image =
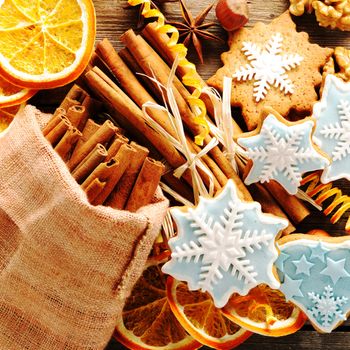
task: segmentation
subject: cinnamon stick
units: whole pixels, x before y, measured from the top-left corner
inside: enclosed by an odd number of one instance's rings
[[[85,106],[74,105],[69,108],[67,112],[67,117],[70,121],[72,125],[76,127],[79,131],[82,131],[89,117],[86,109]]]
[[[155,76],[159,82],[165,86],[168,84],[170,69],[165,69],[163,65],[158,65],[156,56],[154,51],[140,35],[136,35],[132,29],[130,29],[121,36],[121,40],[125,45],[146,74],[151,77]],[[191,110],[186,101],[175,86],[173,82],[171,85],[175,99],[184,122],[194,135],[199,135],[204,128],[195,122],[195,118]]]
[[[96,199],[98,195],[102,192],[106,185],[106,182],[103,182],[96,178],[89,184],[85,190],[85,192],[90,203],[93,203]]]
[[[56,111],[42,131],[44,136],[47,136],[49,132],[50,132],[62,121],[62,117],[65,117],[66,115],[65,110],[63,109],[57,109]]]
[[[122,177],[107,200],[106,205],[116,209],[124,209],[126,203],[129,197],[136,180],[144,162],[149,153],[148,149],[139,145],[134,142],[131,142],[131,146],[136,150],[136,153]]]
[[[128,128],[133,132],[137,132],[142,137],[146,137],[155,149],[159,151],[163,157],[167,160],[172,167],[177,168],[185,163],[185,160],[170,142],[164,137],[151,128],[145,121],[143,114],[139,107],[116,85],[110,86],[97,74],[93,71],[91,71],[86,74],[86,79],[90,87],[105,101],[111,104],[117,112],[115,116],[121,124]],[[190,184],[192,184],[192,180],[190,172],[186,171],[183,178]]]
[[[164,168],[163,164],[152,159],[147,157],[143,165],[140,173],[138,177],[125,207],[125,209],[135,213],[139,208],[150,203],[154,195],[160,180]]]
[[[95,179],[99,179],[102,182],[107,182],[107,180],[114,171],[119,167],[119,164],[114,158],[108,162],[102,163],[99,164],[91,173],[85,180],[81,185],[82,189],[85,191],[88,187]]]
[[[148,91],[152,92],[155,97],[157,97],[159,93],[159,88],[154,85],[150,79],[142,75],[140,75],[144,73],[142,69],[138,63],[131,54],[127,48],[122,48],[118,53],[120,57],[134,74],[135,74],[140,82],[142,82],[142,85],[148,89]]]
[[[108,148],[108,153],[106,159],[106,161],[108,161],[114,157],[117,153],[122,145],[124,144],[128,144],[129,142],[128,138],[122,135],[116,134],[114,139],[113,141]]]
[[[304,204],[304,203],[295,196],[289,194],[281,185],[274,181],[269,182],[264,184],[267,189],[286,212],[292,222],[296,225],[300,223],[307,217],[312,213],[309,210]]]
[[[80,105],[80,102],[77,100],[75,100],[67,96],[66,96],[59,107],[60,108],[62,108],[67,111],[70,107],[77,105]]]
[[[98,43],[96,49],[98,53],[105,62],[106,64],[117,79],[124,90],[135,102],[142,109],[142,105],[147,102],[157,103],[135,76],[115,50],[107,38],[104,40]],[[174,132],[169,120],[167,113],[152,108],[149,112],[153,119],[173,136],[174,136]]]
[[[169,172],[162,175],[162,181],[166,184],[173,190],[192,203],[196,202],[194,200],[193,191],[191,187],[181,179],[176,178],[173,174]]]
[[[93,171],[100,163],[104,161],[108,154],[106,149],[103,145],[99,144],[97,144],[87,157],[83,159],[81,163],[76,167],[72,173],[72,175],[78,183],[82,183]]]
[[[78,140],[82,135],[80,131],[74,127],[73,126],[69,126],[63,137],[55,147],[54,150],[58,153],[65,162],[68,161],[70,153]]]
[[[135,34],[132,30],[129,30],[120,38],[140,65],[146,74],[150,76],[154,76],[163,84],[167,86],[170,69],[169,67],[165,68],[165,63],[158,65],[159,57],[149,45],[145,41],[141,36]],[[245,200],[250,200],[252,199],[249,193],[237,174],[235,172],[230,163],[218,147],[214,147],[210,152],[211,156],[218,165],[227,178],[231,178],[236,184],[238,188],[240,196]],[[172,87],[177,104],[185,125],[192,131],[193,135],[199,135],[202,129],[195,121],[194,116],[185,99],[177,89],[173,83]],[[208,135],[205,139],[205,144],[207,144],[211,141],[211,137]],[[157,61],[157,65],[153,63]]]
[[[111,121],[107,120],[104,124],[100,126],[98,130],[76,151],[74,151],[72,156],[68,163],[68,168],[72,171],[94,148],[98,143],[103,144],[107,143],[112,137],[116,133],[116,128]]]
[[[61,139],[65,133],[71,125],[70,121],[64,116],[59,116],[60,121],[51,131],[47,133],[46,138],[51,144],[54,148],[56,145]]]
[[[94,205],[102,204],[105,202],[123,175],[136,153],[135,149],[131,145],[127,144],[123,144],[120,148],[117,154],[113,159],[118,163],[118,167],[110,175],[107,179],[107,183],[102,191],[96,198],[93,203]]]
[[[74,84],[66,96],[66,98],[77,101],[81,103],[87,95],[87,94],[81,87],[76,84]]]

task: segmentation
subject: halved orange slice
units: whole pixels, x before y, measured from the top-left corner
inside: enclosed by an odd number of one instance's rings
[[[259,285],[253,289],[245,296],[234,294],[222,310],[223,313],[234,322],[243,327],[255,333],[274,337],[283,336],[294,333],[303,326],[307,319],[305,315],[300,309],[289,302],[287,302],[283,294],[278,290],[272,289],[265,285]]]
[[[0,108],[0,132],[4,131],[9,125],[13,119],[14,117],[21,108],[24,108],[24,104],[20,105],[18,105],[4,108]]]
[[[132,291],[131,295],[127,299],[122,314],[119,318],[115,330],[114,337],[121,343],[128,348],[134,350],[141,350],[145,349],[156,350],[190,350],[199,349],[202,345],[191,337],[183,328],[171,311],[166,294],[166,276],[162,273],[160,265],[169,254],[165,254],[160,257],[149,260],[143,274],[137,282]]]
[[[3,108],[21,104],[31,98],[36,92],[36,90],[24,89],[26,88],[19,87],[12,84],[7,81],[0,76],[0,108]]]
[[[3,0],[0,4],[0,75],[10,82],[21,87],[36,89],[51,88],[67,84],[78,77],[83,71],[88,63],[94,47],[95,33],[95,13],[93,4],[91,0],[36,0]]]
[[[198,291],[189,291],[186,283],[178,281],[171,277],[167,278],[167,294],[170,306],[177,319],[186,330],[190,334],[197,340],[203,344],[213,348],[227,350],[232,349],[245,341],[252,333],[242,328],[223,315],[219,309],[215,307],[209,294]]]

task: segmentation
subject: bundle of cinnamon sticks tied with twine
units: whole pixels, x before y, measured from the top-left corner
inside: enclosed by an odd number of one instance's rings
[[[106,103],[109,107],[109,113],[118,126],[127,131],[128,135],[150,150],[152,157],[165,164],[165,172],[161,163],[147,159],[144,163],[144,167],[150,167],[149,177],[156,177],[163,171],[161,186],[175,198],[177,203],[194,204],[198,199],[194,184],[199,178],[206,191],[212,195],[220,191],[230,178],[234,181],[242,199],[248,201],[255,200],[261,203],[263,211],[289,219],[290,223],[282,234],[288,234],[294,231],[296,226],[311,213],[297,196],[290,196],[277,182],[250,185],[247,189],[236,170],[225,153],[224,147],[215,142],[212,131],[205,139],[202,147],[193,142],[195,136],[200,134],[203,127],[196,122],[196,112],[191,104],[191,91],[181,81],[188,71],[186,67],[176,66],[173,78],[169,81],[177,56],[168,45],[169,36],[158,31],[156,23],[149,23],[139,35],[130,29],[122,35],[121,40],[126,46],[117,53],[107,38],[97,44],[96,50],[84,75],[79,80],[79,84],[94,98],[83,96],[73,96],[79,92],[74,90],[66,99],[61,107],[68,111],[67,118],[86,105],[88,110],[95,98]],[[146,157],[145,149],[133,142],[129,146],[122,131],[107,122],[99,127],[89,119],[83,131],[75,116],[71,122],[74,128],[66,127],[66,134],[75,135],[82,131],[82,136],[63,136],[60,142],[54,141],[55,148],[66,160],[66,152],[61,149],[65,137],[71,140],[79,139],[67,163],[73,175],[86,191],[92,203],[97,204],[103,203],[118,208],[131,209],[129,203],[132,193],[127,200],[123,189],[127,176],[119,173],[132,173],[137,166],[121,164],[133,153],[132,148],[138,148],[139,158]],[[145,113],[145,105],[161,103],[167,105],[175,103],[182,120],[184,137],[180,137],[175,121],[170,117],[167,109],[151,108]],[[120,182],[113,191],[104,176],[97,176],[103,170],[120,168],[114,176],[112,184]],[[214,107],[208,95],[203,94],[201,98],[205,102],[208,113],[207,118],[211,123],[214,118]],[[235,161],[241,174],[245,174],[246,162],[237,156]],[[236,135],[242,132],[237,123],[232,119],[232,129]],[[58,108],[54,118],[60,118],[60,124],[65,124],[66,120]],[[165,87],[170,88],[173,101],[169,101],[169,96],[164,91]],[[72,106],[68,101],[77,99],[82,103]],[[45,131],[50,140],[50,123]],[[105,150],[97,144],[107,144],[109,148]],[[139,197],[143,195],[142,189],[138,189]],[[207,86],[205,82],[198,76],[203,86]],[[114,148],[119,150],[116,156],[113,152]],[[108,141],[101,136],[109,135]],[[94,168],[103,159],[104,163]],[[154,125],[160,126],[161,132]],[[132,192],[136,191],[137,182]],[[142,161],[134,161],[139,165]],[[128,202],[123,207],[122,202]],[[120,164],[115,167],[114,162]]]
[[[113,124],[110,120],[106,120],[101,126],[88,117],[98,114],[102,107],[100,102],[92,98],[79,86],[74,85],[59,107],[54,113],[52,118],[43,130],[43,134],[66,163],[73,177],[81,186],[86,193],[90,203],[94,205],[106,205],[116,209],[124,209],[135,212],[141,207],[150,203],[158,185],[164,169],[163,164],[149,157],[149,150],[135,142],[131,142],[123,135],[124,131]]]

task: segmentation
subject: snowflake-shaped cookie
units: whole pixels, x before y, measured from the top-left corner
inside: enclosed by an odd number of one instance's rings
[[[332,75],[328,75],[326,81],[321,101],[314,106],[313,115],[317,120],[316,128],[314,136],[315,141],[323,151],[327,153],[331,158],[332,162],[323,173],[321,178],[322,182],[327,183],[342,178],[350,179],[350,84]]]
[[[275,33],[262,50],[258,45],[252,42],[244,42],[242,50],[250,62],[251,63],[241,67],[233,74],[233,78],[239,80],[254,80],[254,96],[257,102],[264,99],[268,91],[272,85],[279,88],[286,94],[294,92],[294,87],[292,82],[289,78],[287,72],[295,68],[302,63],[303,57],[297,54],[282,54],[282,46],[283,38],[280,33]]]
[[[167,273],[179,280],[188,282],[189,289],[206,291],[212,295],[216,307],[222,307],[226,304],[232,293],[247,294],[249,290],[261,283],[267,284],[272,288],[279,288],[279,283],[273,272],[273,264],[278,255],[275,245],[276,236],[288,225],[286,220],[262,213],[260,204],[256,202],[243,202],[238,198],[236,187],[231,179],[218,197],[209,199],[201,198],[197,207],[181,210],[176,208],[171,210],[178,229],[178,236],[168,241],[172,252],[170,261],[163,266],[163,272]]]
[[[238,144],[246,149],[248,158],[254,163],[244,182],[248,185],[257,182],[268,182],[273,179],[278,182],[292,195],[296,194],[302,178],[302,174],[306,172],[325,168],[329,163],[328,159],[321,155],[316,149],[312,142],[311,137],[314,126],[314,122],[310,119],[302,122],[294,123],[287,123],[280,115],[270,113],[265,119],[259,131],[253,136],[238,138]]]
[[[350,240],[347,238],[322,238],[323,242],[314,237],[305,238],[305,235],[294,235],[293,241],[284,237],[278,242],[281,252],[280,256],[276,262],[279,276],[281,280],[281,291],[285,294],[286,298],[302,309],[316,328],[322,332],[330,332],[342,322],[346,320],[346,316],[350,311]]]

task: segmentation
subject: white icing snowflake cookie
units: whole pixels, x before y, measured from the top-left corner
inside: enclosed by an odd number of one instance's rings
[[[250,160],[250,170],[245,180],[247,185],[257,182],[265,183],[274,180],[284,187],[289,194],[296,195],[302,179],[302,175],[307,172],[322,169],[329,165],[329,161],[312,142],[312,135],[315,124],[314,120],[309,118],[299,122],[289,122],[272,109],[265,109],[262,125],[255,131],[247,134],[237,140],[238,144],[246,150],[247,156]]]
[[[289,224],[285,219],[262,213],[260,204],[256,202],[243,202],[238,197],[236,188],[233,182],[230,180],[222,191],[216,198],[200,198],[197,208],[175,208],[170,211],[177,225],[178,235],[168,241],[172,252],[170,261],[163,266],[163,271],[179,280],[187,282],[190,290],[201,290],[210,294],[213,298],[215,305],[220,308],[224,306],[233,293],[244,295],[259,284],[264,283],[273,288],[279,288],[279,282],[274,272],[273,264],[279,255],[275,245],[276,236]]]
[[[307,235],[295,234],[283,238],[277,242],[281,252],[276,264],[279,276],[281,280],[281,291],[285,294],[286,298],[303,310],[315,328],[321,332],[326,333],[330,332],[346,320],[347,316],[350,312],[350,242],[349,238],[340,237],[336,238],[319,237]]]
[[[350,83],[347,83],[333,75],[327,75],[321,101],[315,104],[313,111],[313,115],[317,121],[314,139],[321,149],[331,157],[332,162],[325,170],[322,175],[321,180],[324,184],[338,179],[345,178],[350,181]]]

